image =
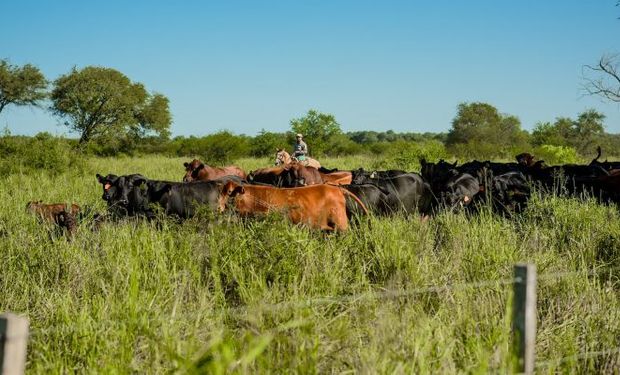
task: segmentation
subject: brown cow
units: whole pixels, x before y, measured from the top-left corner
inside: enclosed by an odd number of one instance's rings
[[[66,228],[71,236],[76,231],[76,216],[80,213],[80,208],[77,204],[73,203],[70,205],[62,203],[46,204],[42,203],[42,201],[32,201],[27,204],[26,209],[27,212],[37,215],[39,219],[45,222],[53,223],[62,228]]]
[[[247,181],[253,183],[270,184],[268,185],[278,186],[278,187],[282,185],[283,174],[285,171],[284,167],[269,167],[265,168],[261,168],[250,172],[247,176]]]
[[[231,181],[224,186],[220,198],[220,211],[224,211],[227,203],[231,197],[234,201],[234,208],[242,216],[249,216],[276,211],[283,211],[294,224],[305,224],[313,228],[331,231],[346,231],[348,227],[346,208],[345,195],[351,195],[367,214],[366,208],[355,195],[342,188],[336,186],[323,184],[297,188],[288,188],[280,189],[269,186],[241,185]]]
[[[314,185],[324,183],[321,175],[316,168],[308,167],[298,163],[294,162],[284,166],[263,168],[253,171],[247,176],[247,180],[253,183],[260,183],[272,185],[278,187],[296,187]]]
[[[245,180],[247,174],[240,168],[235,166],[219,167],[212,167],[205,164],[198,159],[194,159],[189,163],[184,163],[186,173],[183,179],[183,182],[189,182],[197,180],[208,181],[231,175],[240,177]]]
[[[328,183],[339,185],[348,185],[352,183],[352,172],[348,171],[335,171],[337,172],[325,173],[319,172],[322,178],[323,182]]]
[[[313,167],[305,166],[297,162],[293,162],[283,167],[290,177],[283,180],[289,184],[283,185],[283,187],[294,187],[307,186],[324,183],[321,175],[317,169]]]

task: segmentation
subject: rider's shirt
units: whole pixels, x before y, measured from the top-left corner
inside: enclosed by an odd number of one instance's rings
[[[302,140],[301,140],[295,144],[293,148],[293,155],[291,155],[295,157],[300,156],[306,156],[308,153],[308,151],[306,143]]]

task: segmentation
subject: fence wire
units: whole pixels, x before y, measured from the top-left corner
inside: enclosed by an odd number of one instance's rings
[[[424,294],[460,290],[471,288],[492,288],[524,282],[520,277],[507,278],[440,285],[432,285],[407,289],[383,289],[344,296],[327,296],[295,301],[287,301],[271,304],[260,304],[256,306],[242,306],[228,310],[229,315],[241,317],[247,317],[249,313],[266,312],[271,313],[288,309],[301,309],[315,306],[352,303],[371,300],[401,298]],[[552,367],[556,367],[570,361],[592,358],[608,355],[620,354],[620,347],[604,350],[587,352],[551,360],[536,362],[535,369],[540,370]],[[552,282],[576,276],[592,276],[600,274],[612,274],[620,268],[601,268],[588,270],[545,273],[537,276],[537,283],[540,284]],[[71,334],[85,328],[76,324],[68,324],[53,327],[32,329],[28,335],[3,337],[7,341],[47,337],[51,334]],[[172,319],[180,320],[205,315],[193,313],[175,315]],[[120,322],[116,321],[118,326],[124,325],[124,321]]]
[[[300,309],[316,306],[352,303],[380,299],[393,299],[409,297],[423,294],[444,292],[474,288],[491,288],[510,285],[524,281],[518,277],[495,279],[439,285],[432,285],[415,288],[403,289],[383,289],[342,296],[325,296],[296,301],[286,301],[275,303],[262,303],[252,306],[245,305],[229,309],[228,314],[235,316],[242,317],[255,312],[265,312],[272,313],[283,310]],[[570,277],[579,276],[592,276],[603,272],[610,273],[620,268],[613,268],[547,273],[536,276],[539,284],[556,281]],[[59,332],[71,332],[77,330],[78,324],[70,324],[53,327],[31,329],[29,337],[37,337]],[[194,313],[175,314],[172,318],[181,319],[189,319],[193,317],[205,315]]]
[[[543,369],[551,367],[556,367],[572,360],[587,359],[603,356],[615,354],[620,354],[620,347],[611,349],[596,351],[586,352],[575,355],[563,357],[551,360],[543,361],[537,361],[535,365],[535,369]]]

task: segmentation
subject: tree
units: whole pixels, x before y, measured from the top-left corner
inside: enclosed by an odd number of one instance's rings
[[[90,141],[104,136],[123,137],[142,137],[148,135],[156,134],[164,138],[168,138],[171,121],[167,98],[160,94],[149,94],[141,83],[132,83],[125,75],[118,71],[110,68],[89,66],[80,70],[73,68],[71,72],[58,78],[54,83],[54,88],[51,94],[52,105],[50,109],[57,116],[66,119],[65,124],[71,129],[80,133],[79,145],[82,146]]]
[[[41,101],[46,98],[47,81],[38,68],[28,63],[22,67],[11,65],[5,60],[0,60],[0,113],[7,105],[12,104],[17,106],[36,105]]]
[[[463,103],[459,104],[456,117],[452,120],[452,127],[447,136],[446,145],[462,150],[468,149],[468,153],[474,156],[492,156],[496,156],[505,151],[525,148],[528,143],[528,134],[520,128],[520,121],[516,116],[500,114],[493,105],[477,102],[475,103]]]
[[[257,157],[274,156],[276,149],[284,147],[288,143],[287,140],[286,134],[282,133],[278,133],[268,132],[263,128],[258,135],[251,140],[251,151],[253,156]]]
[[[616,54],[608,54],[602,56],[598,64],[593,66],[589,65],[585,65],[586,70],[588,71],[590,75],[584,74],[585,83],[583,86],[584,90],[590,95],[597,95],[614,102],[620,102],[620,55]]]
[[[327,143],[332,135],[341,134],[340,126],[333,115],[320,113],[315,110],[309,110],[306,116],[301,118],[291,120],[290,123],[293,133],[302,133],[305,140],[309,143],[308,146],[310,153],[315,155],[324,153]]]
[[[557,146],[570,146],[574,148],[582,154],[586,154],[591,153],[594,149],[596,144],[600,144],[605,135],[604,125],[603,122],[606,116],[593,109],[590,109],[581,113],[576,120],[564,117],[557,118],[553,124],[549,123],[538,123],[535,127],[532,133],[532,144],[536,146],[548,145]]]
[[[532,132],[532,144],[535,146],[549,145],[558,146],[568,146],[574,138],[573,120],[569,118],[557,118],[555,123],[545,122],[540,122],[536,124]]]

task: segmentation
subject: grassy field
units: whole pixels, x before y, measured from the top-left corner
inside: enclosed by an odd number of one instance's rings
[[[28,316],[31,324],[27,369],[29,373],[207,373],[469,373],[506,372],[510,367],[510,323],[512,266],[521,260],[536,263],[539,272],[537,359],[540,372],[601,373],[620,371],[620,354],[612,353],[582,358],[579,354],[620,348],[620,216],[617,208],[574,199],[534,196],[526,213],[509,220],[485,211],[476,216],[446,213],[424,222],[416,218],[369,219],[345,234],[327,235],[291,225],[278,215],[244,223],[229,215],[214,217],[207,212],[182,224],[169,220],[158,225],[141,221],[106,223],[95,233],[84,223],[72,242],[56,237],[23,210],[28,200],[41,199],[47,202],[73,201],[103,211],[105,207],[94,173],[141,173],[150,178],[181,180],[184,159],[149,157],[118,159],[91,159],[81,171],[50,177],[45,174],[4,176],[0,185],[0,288],[0,308]],[[377,167],[373,159],[345,158],[322,161],[329,168]],[[247,170],[269,165],[272,160],[241,160],[236,163]],[[461,285],[454,288],[424,290],[428,285]],[[405,293],[399,297],[379,293],[386,290]],[[500,280],[496,283],[465,284],[488,280]]]

